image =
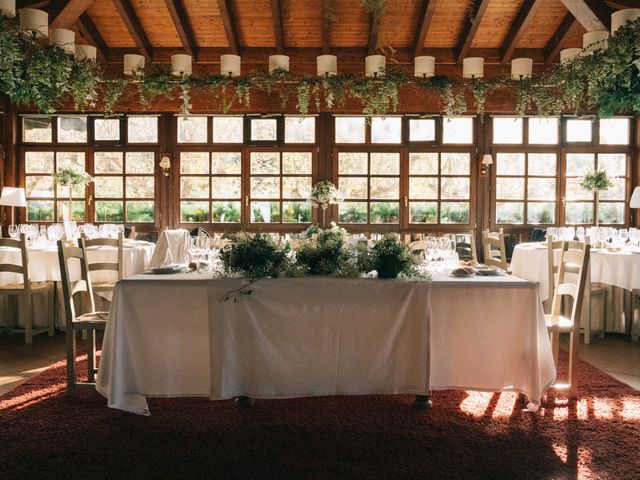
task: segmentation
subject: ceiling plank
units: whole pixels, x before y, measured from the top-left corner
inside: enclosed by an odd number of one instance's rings
[[[367,52],[367,55],[371,55],[375,54],[377,47],[380,22],[380,18],[376,18],[372,16],[371,19],[369,33]]]
[[[617,10],[621,9],[634,8],[640,8],[640,0],[605,0],[606,5],[612,8]]]
[[[330,52],[331,44],[330,46],[331,41],[330,36],[332,19],[333,11],[332,13],[333,0],[323,0],[323,10],[322,33],[322,50],[323,54],[327,54]]]
[[[108,49],[106,43],[86,11],[80,17],[77,22],[81,34],[91,43],[96,47],[101,56],[106,56]]]
[[[509,32],[505,41],[501,48],[501,55],[502,63],[506,63],[510,61],[523,35],[530,25],[536,12],[542,3],[542,0],[526,0],[520,9],[514,21],[509,30]]]
[[[165,0],[166,5],[174,25],[185,51],[194,59],[196,59],[197,49],[195,42],[195,38],[184,7],[182,0]]]
[[[153,50],[145,32],[129,0],[112,0],[113,3],[121,17],[141,55],[151,59]]]
[[[545,63],[549,64],[553,62],[558,56],[566,38],[567,38],[573,29],[580,25],[577,19],[570,13],[568,13],[563,20],[545,47]]]
[[[230,0],[218,0],[218,6],[229,45],[229,48],[232,54],[239,55],[240,49],[237,31],[235,26],[233,12]]]
[[[487,9],[490,0],[474,0],[473,5],[473,20],[468,14],[466,17],[464,26],[456,50],[457,63],[461,63],[463,58],[466,57],[482,19]]]
[[[610,30],[611,23],[610,16],[612,12],[610,8],[606,6],[602,0],[560,0],[563,4],[587,31],[606,30]]]
[[[423,0],[421,14],[419,18],[418,27],[415,38],[413,51],[414,53],[414,57],[421,55],[430,24],[432,20],[436,5],[437,0]]]
[[[94,0],[72,0],[68,1],[61,1],[51,2],[49,8],[49,14],[50,28],[56,28],[67,29],[71,27],[78,19],[94,2]]]
[[[273,21],[274,34],[276,46],[276,50],[277,54],[284,54],[284,35],[282,21],[282,15],[281,11],[280,0],[271,0],[272,17]]]

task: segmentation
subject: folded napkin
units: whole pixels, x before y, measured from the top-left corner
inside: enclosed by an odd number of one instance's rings
[[[188,231],[184,229],[178,229],[176,230],[166,230],[161,233],[150,261],[150,267],[157,267],[172,264],[182,264],[189,263],[189,256],[188,252],[190,244],[190,236]]]

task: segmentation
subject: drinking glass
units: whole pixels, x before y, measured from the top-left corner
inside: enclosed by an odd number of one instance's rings
[[[576,230],[576,234],[580,242],[584,242],[586,232],[584,227],[577,227]]]
[[[18,240],[20,236],[20,233],[17,225],[10,225],[8,228],[9,237],[15,240]]]
[[[621,229],[619,230],[618,231],[618,240],[620,244],[620,246],[625,246],[626,243],[629,238],[629,234],[627,230],[625,229]]]

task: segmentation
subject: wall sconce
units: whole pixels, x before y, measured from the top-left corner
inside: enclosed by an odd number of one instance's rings
[[[163,175],[167,177],[171,176],[170,175],[171,163],[169,156],[165,155],[161,158],[159,165],[162,170]]]
[[[487,154],[489,153],[483,155],[481,163],[480,174],[482,176],[488,176],[489,166],[493,164],[493,160],[491,154]]]

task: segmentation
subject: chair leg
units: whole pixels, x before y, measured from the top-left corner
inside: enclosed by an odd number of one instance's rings
[[[631,309],[632,327],[631,331],[633,340],[638,341],[640,334],[640,296],[637,292],[633,292],[631,302]]]
[[[607,306],[608,294],[607,290],[604,290],[602,295],[603,299],[603,304],[601,320],[601,325],[599,322],[599,328],[601,327],[600,331],[599,338],[603,339],[605,337],[606,319]]]
[[[25,295],[24,297],[23,304],[24,332],[25,330],[25,343],[30,344],[32,343],[33,333],[32,335],[33,325],[33,312],[32,299]]]
[[[556,366],[558,365],[559,351],[560,336],[558,332],[552,332],[551,335],[552,352],[554,361],[554,363]]]
[[[55,299],[54,290],[50,291],[52,292],[47,293],[47,298],[48,320],[48,336],[55,336]]]
[[[67,394],[71,395],[74,391],[76,382],[75,368],[76,352],[76,331],[72,328],[67,327],[67,331],[65,333],[66,337],[67,355]]]
[[[95,371],[96,357],[95,353],[96,347],[95,343],[96,337],[96,331],[93,329],[88,329],[87,332],[87,360],[88,382],[93,384],[95,381]]]
[[[570,335],[569,362],[569,399],[573,400],[577,398],[577,369],[579,358],[579,350],[580,346],[579,337],[579,332],[573,331]]]
[[[591,291],[590,268],[587,274],[587,280],[585,288],[584,298],[584,302],[587,306],[588,310],[587,319],[584,326],[584,343],[589,345],[591,336],[591,324],[592,318]]]

